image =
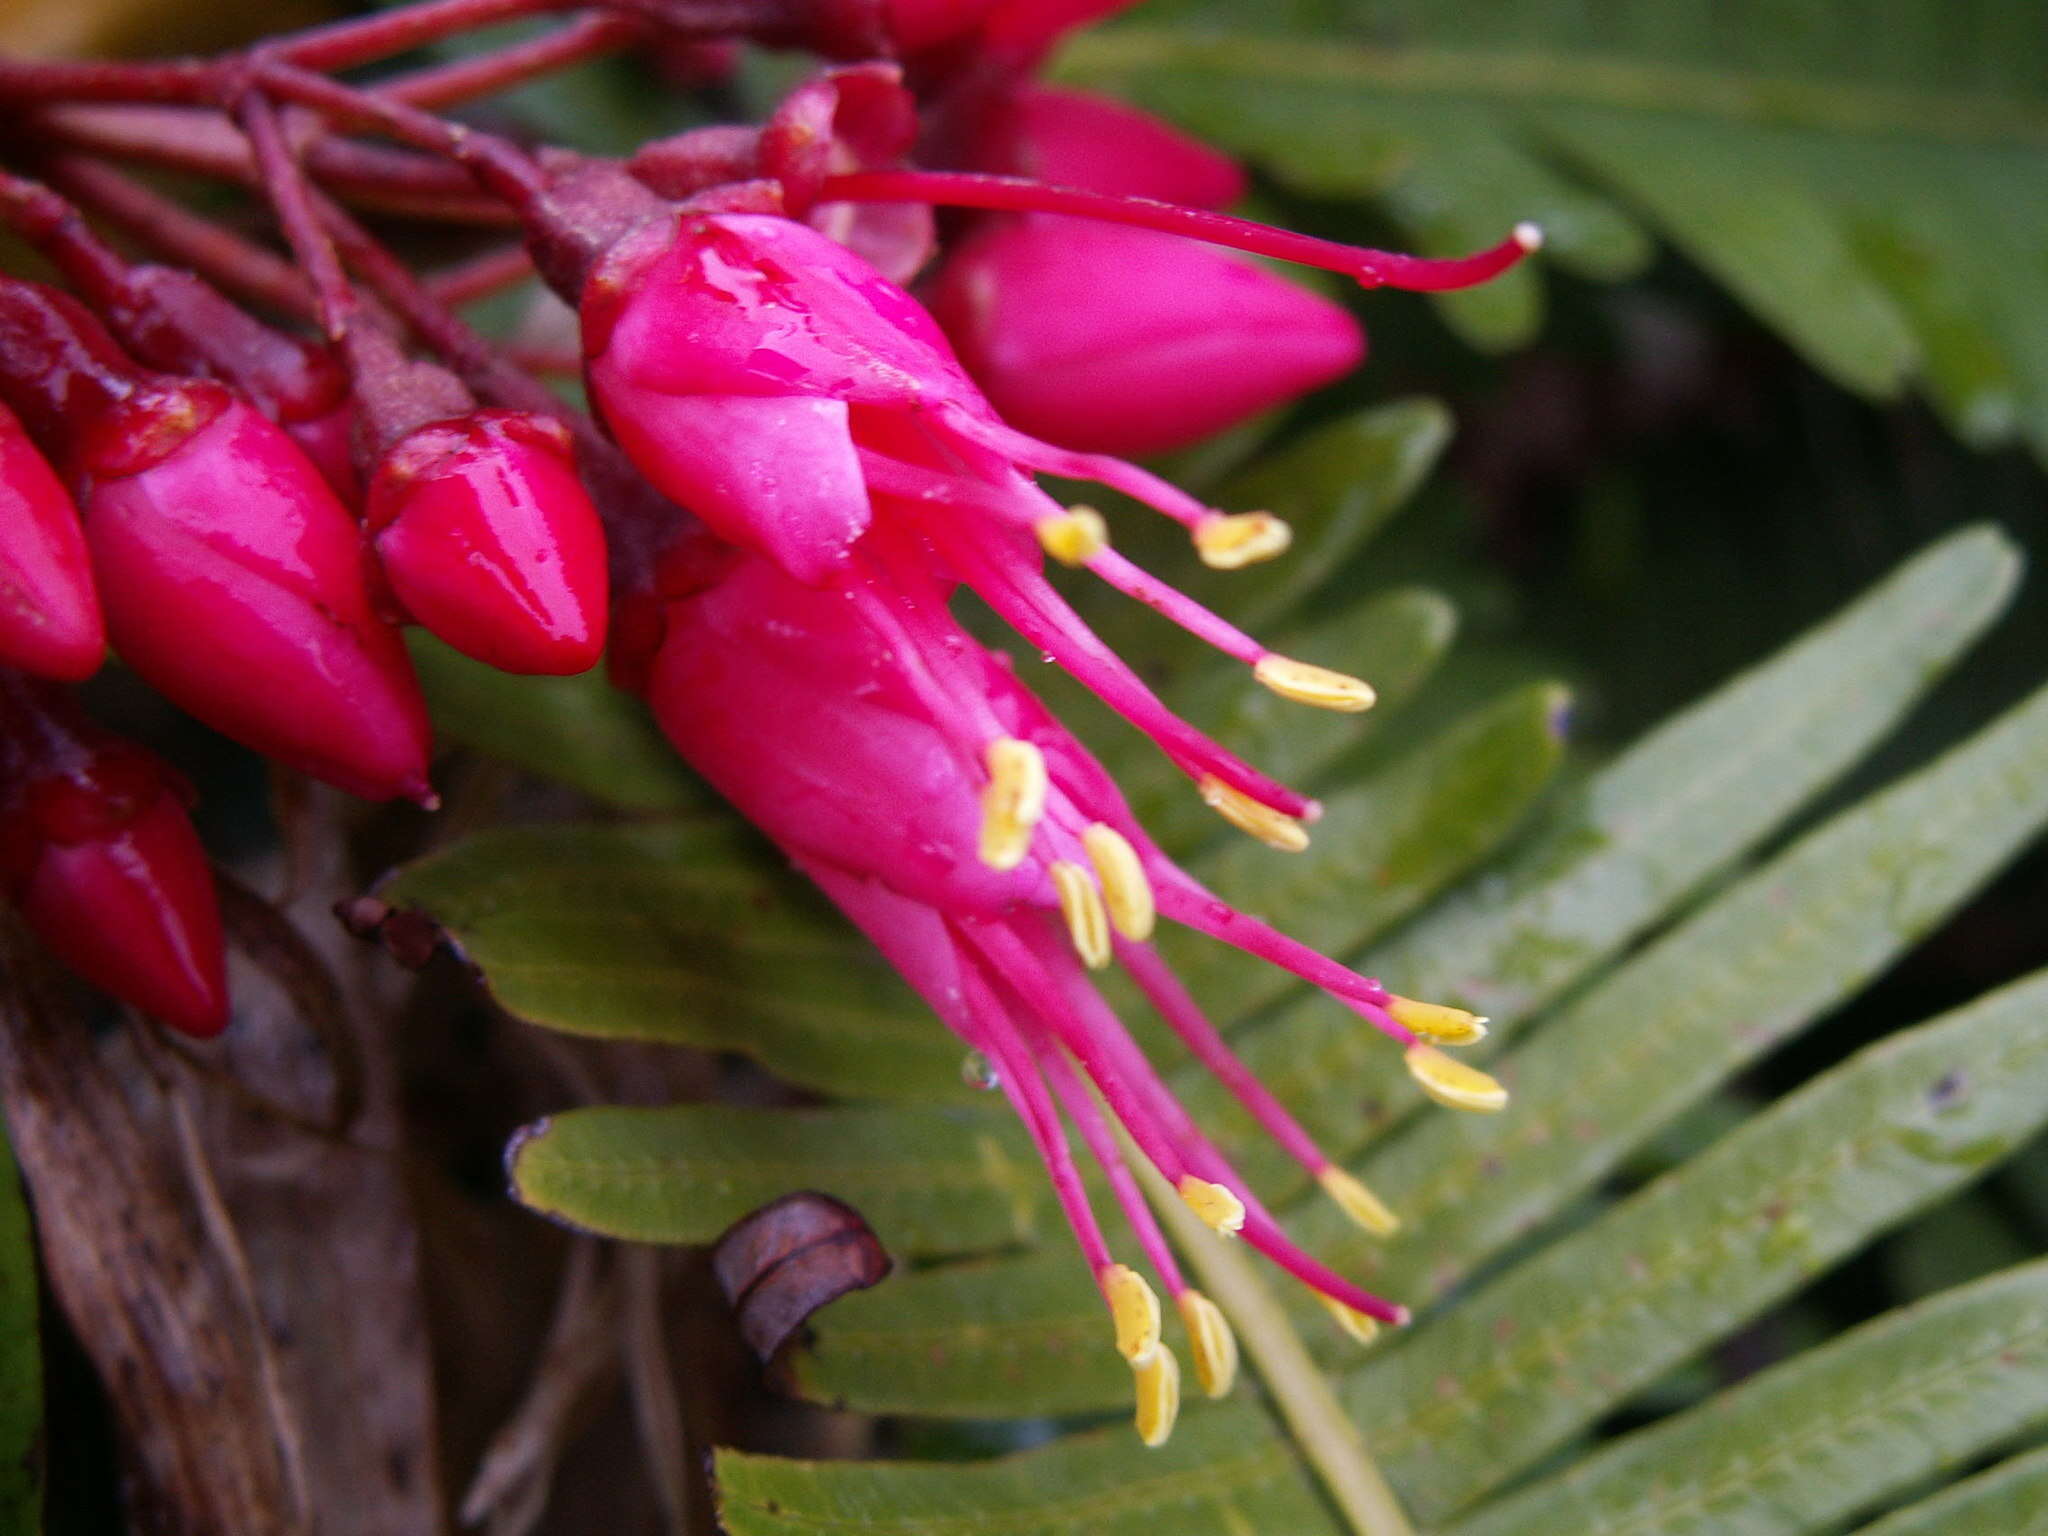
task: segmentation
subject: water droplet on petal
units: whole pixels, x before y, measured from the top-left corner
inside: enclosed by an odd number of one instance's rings
[[[961,1067],[962,1080],[970,1087],[982,1091],[994,1090],[1000,1086],[1000,1077],[994,1065],[986,1055],[979,1051],[970,1051],[963,1059]]]

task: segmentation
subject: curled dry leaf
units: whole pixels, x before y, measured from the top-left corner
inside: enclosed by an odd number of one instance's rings
[[[857,1211],[840,1201],[816,1192],[796,1192],[757,1209],[726,1230],[713,1249],[713,1266],[722,1291],[735,1308],[743,1338],[761,1359],[766,1360],[819,1308],[849,1292],[875,1286],[893,1267],[879,1240]]]

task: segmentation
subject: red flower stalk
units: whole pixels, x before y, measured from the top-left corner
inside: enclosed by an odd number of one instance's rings
[[[259,752],[367,797],[433,799],[426,778],[429,735],[424,705],[400,638],[371,608],[360,529],[298,447],[263,415],[219,383],[146,372],[130,362],[78,303],[39,285],[0,279],[0,386],[77,487],[96,580],[114,647],[135,671],[180,707]]]
[[[76,507],[16,417],[0,404],[0,664],[65,681],[81,681],[99,668],[107,642]]]
[[[177,775],[152,755],[90,724],[61,689],[0,669],[0,886],[46,945],[78,975],[183,1033],[206,1038],[220,1032],[229,1017],[221,925],[210,867],[185,811],[191,792]]]

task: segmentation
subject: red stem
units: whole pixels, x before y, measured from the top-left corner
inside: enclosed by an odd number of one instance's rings
[[[478,56],[378,81],[373,89],[377,95],[420,108],[437,108],[486,96],[634,43],[646,35],[645,23],[627,18],[590,14],[552,32]]]
[[[253,155],[260,183],[291,250],[309,276],[320,325],[330,341],[347,346],[358,305],[339,258],[311,202],[309,188],[274,108],[260,94],[252,92],[236,110]]]
[[[461,264],[424,276],[423,288],[441,305],[458,306],[518,284],[533,277],[536,273],[530,256],[523,246],[513,245],[492,250]]]
[[[1416,291],[1440,291],[1468,287],[1500,274],[1542,243],[1534,225],[1519,225],[1509,239],[1485,251],[1455,261],[1421,258],[1348,245],[1278,229],[1239,218],[1154,200],[1050,186],[1025,178],[969,173],[886,170],[856,172],[828,178],[819,194],[819,202],[911,202],[1004,211],[1066,214],[1156,230],[1348,275],[1367,287],[1389,286]]]
[[[311,295],[303,273],[281,258],[133,181],[112,168],[81,156],[62,156],[45,167],[52,181],[72,197],[174,262],[197,271],[219,286],[239,292],[286,315],[305,316],[312,311]]]

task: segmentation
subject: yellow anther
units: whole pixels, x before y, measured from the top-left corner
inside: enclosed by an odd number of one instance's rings
[[[1246,1214],[1245,1206],[1238,1196],[1224,1185],[1186,1174],[1178,1182],[1178,1192],[1184,1201],[1204,1223],[1220,1235],[1229,1236],[1236,1234],[1242,1229]]]
[[[1219,813],[1226,821],[1270,847],[1286,852],[1301,852],[1309,846],[1309,837],[1301,822],[1255,800],[1211,775],[1203,775],[1198,782],[1198,790],[1204,802]]]
[[[1239,1362],[1238,1345],[1233,1331],[1219,1306],[1199,1291],[1188,1289],[1179,1294],[1177,1304],[1189,1336],[1191,1356],[1196,1376],[1205,1394],[1212,1399],[1226,1397],[1233,1385]]]
[[[1136,851],[1118,830],[1099,822],[1086,828],[1082,841],[1098,879],[1109,922],[1120,935],[1137,942],[1150,938],[1155,926],[1156,908],[1153,890]]]
[[[1219,514],[1203,519],[1194,529],[1193,538],[1199,556],[1205,565],[1215,569],[1233,570],[1272,559],[1285,552],[1291,544],[1292,532],[1288,523],[1268,512],[1254,511],[1237,514]]]
[[[1486,1037],[1488,1019],[1465,1010],[1396,996],[1388,1003],[1387,1012],[1396,1022],[1414,1032],[1440,1044],[1459,1046],[1472,1044]]]
[[[1409,1071],[1426,1094],[1438,1102],[1450,1107],[1485,1113],[1498,1112],[1506,1106],[1508,1095],[1502,1085],[1489,1075],[1450,1057],[1432,1045],[1420,1044],[1408,1048],[1405,1054]]]
[[[1102,897],[1089,872],[1071,861],[1059,860],[1050,865],[1049,872],[1073,947],[1088,968],[1099,970],[1108,966],[1112,957],[1110,931]]]
[[[1161,1344],[1144,1359],[1132,1363],[1136,1392],[1135,1424],[1142,1441],[1148,1448],[1158,1448],[1170,1437],[1178,1415],[1180,1399],[1180,1373],[1177,1359],[1169,1348]]]
[[[1392,1237],[1402,1224],[1396,1214],[1367,1186],[1342,1168],[1332,1165],[1317,1175],[1318,1181],[1329,1196],[1360,1227],[1377,1236]]]
[[[1313,707],[1339,712],[1361,712],[1373,706],[1377,696],[1370,684],[1349,675],[1275,654],[1267,654],[1256,663],[1253,670],[1257,681],[1281,697]]]
[[[1041,750],[1027,741],[1005,737],[989,742],[983,758],[991,778],[983,790],[979,856],[984,865],[999,871],[1016,868],[1026,856],[1034,828],[1044,813],[1048,783],[1047,772]]]
[[[1370,1344],[1377,1336],[1381,1325],[1376,1319],[1333,1298],[1318,1292],[1316,1297],[1337,1324],[1347,1335],[1360,1344]]]
[[[1148,1282],[1134,1270],[1124,1264],[1113,1264],[1101,1273],[1100,1284],[1111,1310],[1116,1333],[1116,1348],[1134,1366],[1159,1347],[1161,1338],[1161,1310],[1156,1296]]]
[[[1033,528],[1045,553],[1063,565],[1077,568],[1109,546],[1110,540],[1106,522],[1098,510],[1084,505],[1076,505],[1064,513],[1039,520]]]

